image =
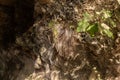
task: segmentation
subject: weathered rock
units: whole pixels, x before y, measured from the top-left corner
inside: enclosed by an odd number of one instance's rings
[[[115,80],[115,77],[119,75],[119,64],[116,64],[115,61],[118,63],[120,62],[116,59],[119,58],[119,49],[115,48],[113,52],[114,45],[113,47],[114,42],[109,38],[104,36],[98,36],[94,38],[92,38],[86,33],[85,32],[81,33],[77,33],[75,29],[76,29],[77,23],[81,16],[80,13],[89,10],[87,5],[82,6],[86,4],[82,3],[82,0],[56,0],[51,3],[53,4],[48,4],[40,3],[41,0],[36,0],[35,7],[35,21],[34,25],[21,36],[17,37],[16,42],[16,46],[11,47],[7,50],[1,50],[1,54],[3,53],[5,54],[0,56],[1,60],[0,63],[4,65],[0,66],[3,70],[1,71],[1,75],[3,80],[20,80],[21,77],[24,80],[24,76],[26,76],[35,70],[34,69],[33,65],[36,61],[36,68],[34,73],[27,78],[29,79],[36,80],[40,79],[41,80],[87,80],[98,79],[102,78],[103,80],[110,79],[110,78],[114,80]],[[36,55],[40,57],[38,57],[39,62],[35,60],[36,59]],[[93,0],[88,4],[92,3],[96,4]],[[118,53],[118,54],[114,56],[113,53]],[[31,72],[27,71],[31,69],[32,70]],[[104,2],[106,1],[102,0],[100,1]],[[88,1],[90,0],[86,0],[84,1]],[[90,12],[94,12],[94,9],[93,11]],[[31,61],[31,63],[28,62]],[[28,69],[25,68],[28,67]],[[85,9],[83,10],[80,9]]]

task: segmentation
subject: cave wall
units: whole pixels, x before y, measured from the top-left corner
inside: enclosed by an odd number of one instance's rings
[[[32,26],[34,19],[33,20],[34,8],[34,0],[0,0],[0,65],[1,63],[0,68],[0,80],[15,80],[15,77],[19,74],[16,74],[20,71],[17,67],[16,69],[17,64],[18,64],[20,68],[24,66],[25,70],[27,68],[23,65],[27,63],[25,62],[23,61],[26,61],[27,59],[29,60],[29,58],[26,57],[25,60],[23,59],[25,56],[23,57],[22,55],[20,58],[21,53],[27,53],[23,51],[20,47],[16,46],[15,47],[15,43],[16,37],[20,36],[25,32]],[[21,51],[20,54],[17,52]],[[29,61],[27,61],[28,64]],[[21,75],[22,77],[22,72]],[[13,48],[15,49],[12,49]],[[32,63],[31,64],[32,66]]]
[[[10,42],[11,43],[14,42],[16,36],[18,36],[22,34],[29,29],[29,28],[33,23],[34,19],[33,21],[34,5],[34,0],[0,0],[0,45],[3,46],[8,46]]]

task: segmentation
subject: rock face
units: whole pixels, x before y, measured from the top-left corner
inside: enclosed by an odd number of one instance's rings
[[[34,64],[33,64],[35,60],[36,55],[35,55],[33,51],[33,47],[26,47],[24,47],[28,45],[26,43],[25,46],[17,44],[17,46],[15,40],[16,40],[16,36],[19,37],[31,27],[33,23],[34,19],[33,20],[34,10],[34,0],[0,0],[0,50],[1,48],[0,53],[0,80],[19,80],[24,79],[25,75],[30,73],[33,72],[34,68]],[[50,0],[39,0],[40,2],[40,4],[45,4],[49,3]],[[31,42],[31,39],[27,39],[25,40],[30,40]],[[34,36],[30,37],[33,38]],[[28,32],[27,36],[29,34]],[[31,44],[29,45],[31,46]]]
[[[19,48],[16,53],[16,49],[15,51],[16,48],[17,50],[18,48],[16,47],[14,45],[15,43],[16,36],[20,36],[21,35],[28,30],[31,25],[32,27],[33,21],[34,5],[34,0],[0,0],[0,65],[1,63],[0,68],[0,80],[13,80],[17,79],[15,77],[19,74],[17,74],[22,67],[25,66],[24,64],[24,61],[26,61],[25,64],[27,63],[29,66],[29,60],[31,58],[28,58],[22,59],[26,56],[23,57],[23,56],[20,57],[19,52],[20,51],[23,51],[24,54],[24,51]],[[18,67],[15,66],[17,66],[16,64],[18,63]],[[11,48],[13,48],[13,45],[14,47],[14,49]],[[22,52],[20,52],[21,55]],[[32,63],[30,63],[32,65],[33,61]],[[19,57],[19,59],[17,58],[18,57]],[[26,60],[28,59],[28,61]],[[22,77],[24,77],[23,75]]]
[[[101,78],[104,80],[109,79],[106,77],[110,77],[113,76],[113,80],[115,80],[114,77],[116,77],[118,72],[117,72],[115,68],[119,65],[115,64],[114,62],[116,59],[112,50],[114,49],[113,45],[114,43],[109,38],[105,37],[99,38],[101,37],[92,38],[86,33],[85,32],[81,33],[77,33],[76,30],[77,22],[81,17],[80,13],[81,14],[83,14],[82,10],[80,9],[84,9],[85,2],[82,0],[35,0],[35,6],[33,5],[34,1],[26,0],[15,0],[14,3],[10,3],[6,5],[1,4],[0,13],[0,41],[2,46],[0,47],[9,47],[4,49],[0,49],[0,80],[37,80],[88,80],[92,80],[93,78],[97,80]],[[33,14],[34,12],[35,21],[32,27],[29,26],[33,23]],[[33,72],[33,75],[31,75],[26,79],[24,78],[26,77]],[[100,45],[106,45],[107,48],[105,48]],[[118,52],[114,52],[119,54],[119,50],[116,51]],[[91,3],[95,3],[94,1],[92,2],[91,0]],[[36,60],[37,55],[38,59]],[[34,62],[35,64],[35,69],[34,66]],[[15,36],[17,36],[16,40]],[[11,43],[12,45],[9,44]]]

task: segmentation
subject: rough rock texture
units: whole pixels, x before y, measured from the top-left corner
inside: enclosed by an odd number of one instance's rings
[[[23,54],[28,52],[32,53],[33,52],[28,50],[27,52],[22,50],[20,47],[21,46],[16,45],[15,42],[16,36],[20,36],[21,35],[29,29],[29,28],[33,23],[34,4],[34,0],[28,1],[30,0],[8,0],[10,1],[6,0],[1,0],[0,3],[0,55],[1,53],[0,60],[0,79],[3,80],[15,80],[15,78],[18,74],[18,69],[21,69],[22,69],[23,65],[25,64],[23,63],[30,65],[32,65],[32,63],[28,64],[29,60],[26,59],[28,59],[27,56],[24,60]],[[16,64],[18,68],[17,70],[16,66]],[[32,59],[30,58],[29,58],[30,60]],[[25,61],[27,62],[24,62]]]
[[[113,51],[118,51],[118,55],[119,54],[119,50],[116,43],[114,41],[107,37],[103,36],[98,36],[94,38],[91,38],[89,34],[85,33],[77,33],[75,30],[77,22],[83,16],[79,14],[87,11],[90,13],[94,13],[95,10],[103,10],[100,8],[110,9],[112,6],[114,10],[116,6],[113,6],[109,3],[117,3],[112,0],[108,3],[101,0],[98,5],[98,1],[88,1],[88,0],[81,2],[83,1],[77,0],[73,1],[69,0],[62,0],[64,1],[57,0],[50,4],[46,5],[41,5],[37,2],[35,6],[35,13],[36,23],[34,24],[34,28],[29,29],[32,30],[36,30],[31,32],[37,33],[36,34],[37,38],[35,36],[33,41],[37,42],[37,45],[42,43],[43,45],[35,47],[38,49],[40,56],[40,62],[41,64],[38,63],[39,67],[37,67],[36,72],[28,78],[28,80],[33,77],[33,80],[36,79],[40,79],[45,80],[43,79],[54,80],[87,80],[98,79],[102,79],[106,80],[107,79],[118,80],[117,76],[119,76],[119,62],[117,57],[120,57]],[[117,34],[115,40],[120,37]],[[101,6],[102,4],[106,4],[102,7]],[[41,15],[45,15],[43,16],[41,18]],[[25,38],[25,36],[22,37]],[[52,36],[54,37],[49,37]],[[48,44],[50,45],[45,45]]]
[[[100,0],[99,4],[96,2],[99,0],[90,0],[92,1],[86,0],[85,1],[79,0],[50,0],[52,1],[45,3],[47,4],[39,2],[42,0],[35,0],[34,15],[35,20],[34,25],[29,28],[25,33],[21,35],[16,37],[15,42],[15,44],[5,50],[1,49],[1,53],[0,60],[1,65],[0,68],[2,68],[0,72],[2,77],[1,80],[34,80],[90,80],[94,79],[97,80],[101,79],[105,80],[109,79],[114,80],[118,80],[120,79],[116,78],[120,74],[119,53],[119,34],[115,32],[116,33],[116,37],[114,41],[111,39],[105,36],[101,36],[99,35],[93,38],[87,33],[83,32],[84,33],[77,33],[76,31],[76,27],[78,22],[82,17],[82,13],[87,12],[92,13],[96,10],[103,8],[108,8],[109,10],[111,4],[105,4],[104,2],[109,1],[109,0],[103,1],[105,0]],[[117,3],[113,1],[115,0],[110,0],[110,2],[111,3]],[[101,5],[103,4],[104,3],[102,8]],[[30,76],[30,73],[34,73],[32,74]],[[114,7],[116,6],[111,6]]]

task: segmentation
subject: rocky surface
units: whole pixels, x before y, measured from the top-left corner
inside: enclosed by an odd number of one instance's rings
[[[111,79],[111,80],[119,80],[119,77],[116,77],[119,76],[120,70],[119,69],[120,64],[119,64],[119,34],[115,32],[116,35],[116,37],[114,41],[111,39],[105,36],[101,36],[99,35],[93,38],[87,33],[84,32],[83,33],[76,32],[76,27],[78,22],[83,17],[82,14],[87,11],[88,13],[94,13],[95,10],[101,10],[102,8],[109,9],[113,7],[113,10],[118,10],[116,9],[116,6],[117,5],[116,2],[114,0],[108,0],[105,1],[104,0],[100,0],[100,2],[98,2],[98,0],[93,1],[85,0],[85,1],[82,1],[82,0],[45,0],[46,2],[40,2],[41,0],[35,0],[34,10],[34,19],[35,19],[33,26],[32,26],[28,29],[27,27],[26,30],[22,32],[20,31],[20,33],[24,33],[23,34],[16,37],[15,43],[8,48],[6,50],[2,49],[0,51],[1,54],[4,54],[0,56],[0,63],[3,65],[0,68],[2,68],[0,72],[1,74],[1,80],[92,80],[92,79],[99,80],[99,79],[107,80],[107,79]],[[16,32],[19,32],[18,30],[22,30],[22,28],[21,27],[18,27],[18,28],[21,28],[21,29],[17,29]],[[113,3],[116,4],[116,5],[113,6],[110,3]],[[119,31],[117,27],[115,30],[118,30],[118,33]],[[18,18],[18,20],[22,17]],[[110,3],[106,2],[109,1]],[[19,24],[19,21],[18,21],[18,24]],[[106,3],[108,3],[107,5]],[[22,25],[21,23],[20,25]],[[20,8],[23,9],[23,8]]]

